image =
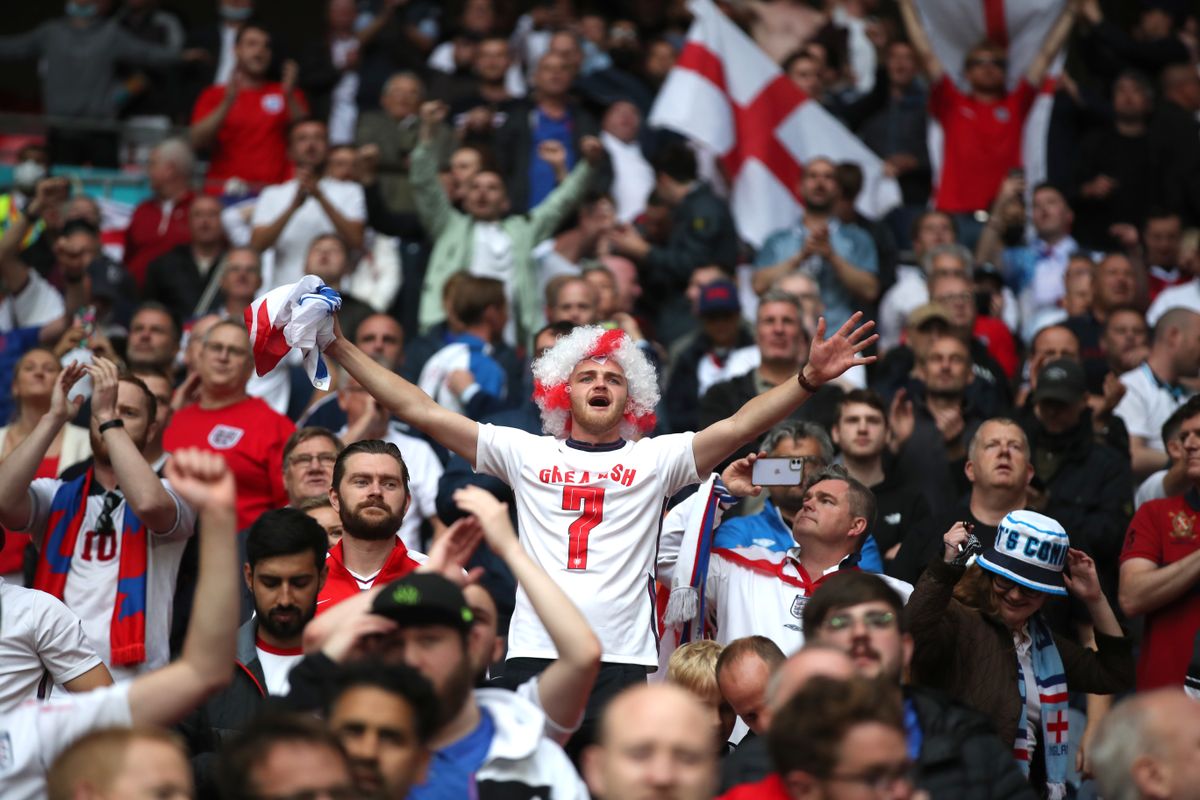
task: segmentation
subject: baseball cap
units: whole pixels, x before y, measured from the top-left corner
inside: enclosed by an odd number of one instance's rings
[[[916,308],[910,312],[906,323],[909,329],[917,330],[934,321],[940,321],[947,326],[951,326],[951,320],[948,312],[943,305],[935,303],[927,303]]]
[[[1068,536],[1062,526],[1054,519],[1032,511],[1018,510],[1006,515],[998,525],[995,541],[981,552],[976,563],[982,568],[1025,587],[1050,594],[1063,596],[1067,594],[1062,574],[1070,544]]]
[[[1038,374],[1036,388],[1032,397],[1035,403],[1045,399],[1051,399],[1073,404],[1082,399],[1086,393],[1086,380],[1082,364],[1069,359],[1058,359],[1045,365]]]
[[[474,614],[468,606],[461,589],[449,580],[438,574],[414,572],[387,585],[375,599],[372,606],[372,613],[388,618],[403,626],[444,625],[466,631],[475,622]]]
[[[698,306],[699,315],[713,314],[740,313],[741,310],[737,287],[733,282],[726,280],[718,280],[703,286],[700,291]]]

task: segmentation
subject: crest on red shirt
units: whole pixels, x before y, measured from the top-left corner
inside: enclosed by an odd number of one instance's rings
[[[244,430],[223,424],[217,424],[210,432],[208,436],[208,443],[213,449],[220,450],[234,448],[244,435]]]
[[[1169,534],[1170,538],[1176,540],[1192,540],[1196,536],[1194,527],[1195,517],[1196,516],[1181,510],[1170,515],[1170,520],[1171,526]]]
[[[276,94],[269,94],[263,96],[261,100],[261,106],[264,112],[271,114],[278,114],[284,109],[284,99],[282,95]]]

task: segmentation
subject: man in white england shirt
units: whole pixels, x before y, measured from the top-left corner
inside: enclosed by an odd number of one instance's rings
[[[11,530],[31,532],[41,553],[34,587],[54,594],[82,619],[85,633],[118,682],[168,663],[170,611],[180,560],[195,523],[195,513],[150,466],[141,453],[154,432],[157,400],[140,380],[119,373],[115,363],[99,357],[90,367],[74,363],[63,370],[52,393],[50,409],[30,434],[0,465],[0,524]],[[74,480],[32,478],[50,443],[83,401],[67,402],[67,392],[86,372],[93,381],[91,436],[93,463]]]
[[[599,702],[629,683],[641,682],[658,663],[654,607],[654,555],[664,499],[709,473],[719,461],[784,418],[825,383],[852,366],[874,361],[859,354],[876,339],[870,335],[871,322],[857,328],[861,314],[856,314],[828,340],[822,320],[814,338],[808,363],[796,378],[752,399],[732,416],[698,432],[639,439],[654,427],[653,410],[658,401],[657,375],[642,353],[623,331],[583,326],[561,340],[534,364],[535,394],[548,435],[540,437],[513,429],[480,424],[441,408],[419,389],[372,361],[340,333],[326,351],[396,416],[423,431],[485,473],[514,485],[522,542],[531,555],[576,602],[601,641],[604,661],[588,713],[594,717]],[[507,678],[517,682],[540,671],[556,657],[555,649],[523,591],[519,590],[510,630]]]
[[[305,261],[310,245],[319,235],[333,233],[341,237],[351,251],[362,248],[366,214],[365,199],[361,185],[323,176],[328,152],[327,130],[324,121],[305,120],[294,124],[289,134],[289,156],[295,168],[295,177],[287,182],[265,188],[259,196],[254,210],[250,246],[261,253],[271,250],[273,261],[264,267],[264,284],[268,289],[298,281],[305,273]]]
[[[82,736],[102,728],[171,725],[229,682],[232,675],[237,621],[237,565],[234,512],[236,492],[233,477],[219,454],[187,449],[176,451],[165,469],[175,491],[199,512],[201,525],[197,597],[205,599],[196,605],[180,657],[168,665],[118,685],[43,703],[31,701],[13,711],[0,712],[0,794],[6,800],[38,800],[47,796],[46,771],[56,757]],[[191,796],[191,782],[186,775],[180,777],[182,796]],[[114,765],[114,772],[130,767]]]

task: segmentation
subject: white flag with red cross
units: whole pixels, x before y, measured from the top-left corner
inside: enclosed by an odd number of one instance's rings
[[[836,162],[854,161],[864,170],[864,185],[856,205],[863,214],[877,219],[900,203],[900,190],[895,180],[883,174],[883,161],[819,104],[794,85],[748,35],[738,28],[709,0],[694,0],[688,5],[695,18],[679,57],[661,90],[648,119],[651,125],[673,129],[717,154],[731,186],[731,206],[741,237],[757,247],[774,230],[793,224],[800,208],[799,183],[805,162],[822,155]]]
[[[1010,89],[1016,86],[1036,56],[1051,29],[1066,5],[1066,0],[917,0],[917,7],[934,51],[946,72],[960,88],[965,87],[964,65],[966,54],[973,47],[986,39],[1008,49],[1007,82]],[[1057,74],[1061,72],[1065,58],[1061,53],[1053,63],[1025,123],[1022,151],[1027,187],[1031,188],[1046,177],[1046,142]],[[941,129],[931,121],[930,153],[936,174],[940,167],[942,150]]]

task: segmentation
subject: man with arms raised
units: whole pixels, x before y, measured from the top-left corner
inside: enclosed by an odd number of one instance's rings
[[[857,328],[858,313],[828,340],[820,323],[802,374],[756,397],[731,416],[699,432],[628,441],[654,428],[653,410],[658,401],[657,377],[643,354],[623,332],[583,326],[562,339],[534,364],[535,392],[547,437],[478,423],[441,408],[419,389],[377,364],[339,335],[326,351],[398,417],[424,431],[482,471],[514,485],[522,539],[531,555],[580,604],[584,615],[601,640],[604,663],[592,699],[592,709],[622,686],[644,681],[646,669],[658,665],[652,589],[660,506],[666,498],[709,473],[722,458],[785,418],[823,385],[854,365],[874,360],[859,354],[874,341],[870,323]],[[541,671],[555,658],[555,650],[523,591],[519,592],[511,626],[507,677],[516,684]]]

